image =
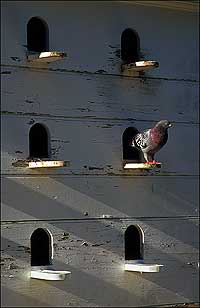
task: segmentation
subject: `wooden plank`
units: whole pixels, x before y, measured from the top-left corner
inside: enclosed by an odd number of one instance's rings
[[[2,220],[45,219],[91,218],[96,217],[100,218],[105,217],[134,217],[167,217],[197,216],[199,203],[198,194],[198,177],[158,177],[154,176],[148,177],[123,177],[91,176],[68,176],[60,177],[40,176],[20,177],[2,177]],[[31,199],[32,207],[28,206]]]
[[[22,45],[26,45],[26,23],[35,12],[35,16],[42,16],[50,28],[51,50],[66,52],[70,56],[61,63],[49,64],[50,67],[58,69],[65,69],[76,71],[102,72],[119,74],[120,70],[121,60],[119,56],[121,34],[128,26],[138,32],[141,42],[141,51],[143,56],[141,60],[152,60],[159,61],[160,65],[159,69],[153,70],[148,74],[151,76],[192,79],[198,79],[198,49],[196,43],[198,35],[198,14],[174,10],[168,10],[152,7],[147,7],[125,3],[124,1],[107,2],[85,2],[84,5],[78,1],[75,2],[77,3],[58,1],[56,6],[57,16],[55,16],[55,7],[50,0],[43,3],[38,3],[37,8],[33,0],[27,5],[22,2],[16,2],[4,2],[2,8],[3,12],[5,12],[2,16],[2,22],[3,28],[2,41],[6,43],[2,45],[2,62],[5,64],[27,65],[26,52],[26,48]],[[71,37],[70,44],[68,39],[63,39],[61,32],[64,28],[65,38]],[[170,58],[168,53],[169,47],[173,54]],[[144,22],[137,16],[143,16]],[[77,34],[72,38],[72,31]],[[175,23],[176,27],[176,32],[173,31]],[[98,28],[92,26],[99,25]],[[96,43],[91,45],[91,41]],[[43,67],[48,66],[43,63]],[[157,31],[159,26],[160,31]],[[16,9],[18,13],[16,16]],[[177,42],[177,35],[179,39]]]
[[[55,3],[51,1],[44,2],[4,1],[2,5],[2,153],[2,237],[1,246],[2,302],[3,306],[35,307],[58,306],[77,306],[82,307],[117,306],[148,307],[155,305],[189,306],[198,301],[199,252],[198,188],[199,152],[198,83],[199,78],[197,38],[198,32],[198,15],[193,12],[188,12],[136,5],[122,1],[94,2],[68,1],[57,1],[55,14]],[[122,134],[127,127],[134,126],[139,130],[144,130],[162,118],[166,118],[175,123],[169,134],[169,141],[156,158],[163,164],[158,172],[135,172],[123,169]],[[46,228],[52,232],[54,252],[53,266],[55,270],[71,271],[71,279],[58,282],[30,279],[30,237],[36,228]],[[70,167],[44,170],[23,168],[18,165],[29,158],[29,129],[36,122],[45,123],[49,129],[51,142],[51,159],[69,161]],[[26,43],[27,22],[33,16],[41,16],[49,27],[50,50],[66,52],[70,57],[54,63],[28,63]],[[159,68],[146,72],[141,78],[121,76],[120,41],[122,33],[127,26],[137,31],[140,38],[142,61],[154,60],[159,62]],[[139,225],[144,233],[144,263],[164,265],[159,273],[137,273],[124,271],[125,257],[125,230],[131,225]],[[189,5],[181,4],[182,8]]]
[[[125,129],[130,126],[130,123],[118,122],[111,123],[110,121],[93,122],[92,120],[75,121],[58,120],[40,117],[40,118],[29,117],[5,116],[2,117],[2,131],[5,132],[2,136],[2,173],[5,174],[36,174],[28,169],[14,167],[13,164],[18,160],[23,160],[28,158],[29,154],[29,130],[32,125],[33,120],[46,125],[50,131],[51,141],[51,159],[69,161],[71,167],[57,169],[56,171],[51,169],[48,174],[54,174],[59,172],[59,174],[102,174],[135,175],[127,170],[123,169],[122,144],[122,136]],[[162,168],[158,170],[163,174],[176,174],[197,175],[199,164],[198,153],[199,149],[198,144],[198,134],[199,130],[197,125],[183,124],[177,124],[170,129],[168,142],[165,146],[154,158],[162,163]],[[137,126],[138,130],[151,127],[152,123],[145,123],[141,122]],[[184,151],[187,145],[188,151]],[[13,131],[13,124],[15,128]]]
[[[155,122],[161,119],[166,118],[173,122],[187,123],[199,123],[199,119],[196,111],[198,108],[198,82],[175,81],[159,80],[154,79],[148,80],[133,79],[110,76],[80,74],[61,72],[53,72],[9,67],[1,70],[10,73],[2,74],[2,92],[4,97],[1,110],[8,113],[21,115],[25,114],[34,116],[59,117],[64,120],[76,118],[86,118],[95,120],[108,119],[111,123],[117,119],[126,120],[130,126],[136,125],[137,121]],[[49,88],[49,83],[53,85]]]
[[[124,301],[130,306],[142,306],[159,305],[167,303],[194,302],[198,300],[198,291],[197,287],[198,275],[198,249],[195,249],[192,239],[191,227],[187,222],[183,223],[171,222],[170,229],[175,231],[172,237],[160,232],[163,222],[157,221],[155,229],[150,226],[148,222],[139,222],[145,232],[145,248],[144,253],[146,262],[158,262],[165,265],[159,273],[132,273],[124,271],[124,233],[127,226],[138,222],[138,220],[128,220],[115,222],[114,220],[96,221],[91,222],[87,221],[76,222],[76,221],[57,223],[49,221],[49,223],[35,222],[24,224],[15,223],[2,225],[2,278],[3,286],[10,287],[13,292],[18,292],[34,299],[39,298],[47,303],[54,303],[56,298],[62,297],[62,301],[58,300],[61,305],[74,301],[78,305],[83,302],[88,302],[102,306],[106,305],[123,306]],[[30,236],[37,227],[49,228],[53,236],[54,246],[54,266],[60,269],[71,271],[71,279],[61,282],[48,284],[49,288],[53,288],[54,300],[47,296],[47,285],[38,281],[30,282],[25,275],[30,269]],[[190,245],[178,240],[180,227],[184,238],[190,232]],[[98,295],[102,290],[105,292],[103,297]],[[63,291],[67,300],[63,302]],[[170,221],[166,221],[166,228]]]

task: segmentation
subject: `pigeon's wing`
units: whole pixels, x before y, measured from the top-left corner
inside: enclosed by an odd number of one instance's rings
[[[142,148],[140,149],[144,149],[149,145],[150,135],[150,129],[148,129],[142,132],[137,134],[134,139],[134,142],[136,146]]]

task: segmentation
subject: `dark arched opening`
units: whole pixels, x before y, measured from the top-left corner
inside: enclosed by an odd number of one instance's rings
[[[47,26],[46,22],[41,19],[37,17],[33,17],[28,21],[27,28],[27,47],[29,51],[40,52],[48,51],[49,37],[48,24]]]
[[[52,241],[51,236],[48,230],[42,228],[38,228],[32,233],[31,238],[31,266],[43,266],[52,264]]]
[[[31,127],[31,128],[29,132],[29,157],[32,158],[41,158],[39,159],[45,158],[49,158],[49,138],[47,130],[44,125],[37,123]]]
[[[138,260],[143,259],[143,236],[142,231],[139,226],[132,225],[128,227],[125,232],[125,260]]]
[[[142,159],[140,150],[132,146],[132,140],[135,135],[139,132],[136,128],[132,127],[127,127],[129,128],[126,128],[123,134],[122,140],[123,146],[123,159],[125,160],[129,160],[137,162],[142,160],[140,159]]]
[[[140,45],[140,40],[138,34],[133,30],[129,28],[128,28],[124,30],[121,36],[121,59],[127,64],[134,62],[139,61]]]

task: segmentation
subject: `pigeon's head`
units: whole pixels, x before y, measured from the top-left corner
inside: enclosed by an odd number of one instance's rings
[[[162,120],[158,122],[155,127],[158,127],[166,130],[167,129],[173,125],[167,120]]]

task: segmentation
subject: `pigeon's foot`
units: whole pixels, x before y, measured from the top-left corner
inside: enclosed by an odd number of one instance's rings
[[[153,164],[153,161],[147,161],[146,164]]]
[[[147,161],[146,164],[151,164],[149,165],[154,164],[160,164],[160,162],[154,160],[152,161]]]

